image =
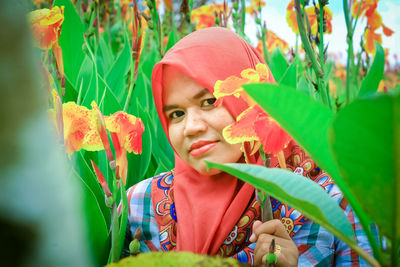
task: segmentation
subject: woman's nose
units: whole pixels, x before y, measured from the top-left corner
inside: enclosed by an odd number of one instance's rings
[[[206,131],[208,126],[205,118],[201,111],[187,111],[185,122],[184,135],[187,136],[193,136],[199,133]]]

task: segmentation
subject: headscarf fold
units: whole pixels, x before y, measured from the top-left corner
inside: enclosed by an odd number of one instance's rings
[[[174,195],[177,217],[177,233],[176,250],[187,251],[204,254],[216,254],[221,246],[236,224],[247,207],[254,194],[254,187],[226,173],[221,173],[215,176],[207,176],[201,175],[185,162],[175,153]],[[163,65],[169,65],[175,67],[212,92],[217,80],[223,80],[233,75],[240,76],[241,71],[248,68],[255,68],[257,63],[264,63],[263,59],[254,48],[236,34],[225,28],[214,27],[196,31],[186,36],[168,51],[163,59],[155,65],[152,75],[152,89],[156,108],[164,130],[169,140],[167,120],[162,110],[163,106],[162,99],[162,75]],[[249,106],[241,99],[232,96],[222,100],[225,106],[231,114],[235,118]],[[261,163],[254,157],[249,160],[253,163]],[[273,77],[270,82],[274,82]]]

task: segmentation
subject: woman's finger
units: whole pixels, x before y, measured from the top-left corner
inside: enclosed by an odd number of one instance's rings
[[[252,240],[256,239],[257,240],[259,235],[262,234],[268,234],[286,239],[291,239],[286,229],[283,225],[280,220],[275,219],[261,224],[258,223],[256,226],[253,226],[253,234],[250,238],[250,241],[253,242]],[[256,223],[257,222],[253,223],[256,224]],[[255,237],[252,236],[255,235]]]

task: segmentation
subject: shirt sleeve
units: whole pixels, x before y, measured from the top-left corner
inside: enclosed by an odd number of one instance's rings
[[[310,220],[309,219],[293,237],[293,240],[297,246],[300,252],[299,261],[299,266],[366,266],[370,266],[362,258],[342,241],[329,232],[324,228]],[[371,255],[372,251],[365,233],[362,229],[360,222],[348,203],[343,197],[343,195],[337,186],[333,185],[328,192],[335,201],[340,205],[351,224],[355,233],[355,239],[360,247],[367,251]],[[377,233],[375,226],[374,232]]]
[[[151,186],[152,178],[144,180],[132,187],[128,189],[127,193],[128,197],[129,208],[128,219],[128,226],[130,234],[132,239],[138,227],[142,228],[141,229],[140,242],[140,252],[148,252],[152,251],[161,250],[159,238],[159,231],[158,226],[156,221],[152,204],[151,193]]]

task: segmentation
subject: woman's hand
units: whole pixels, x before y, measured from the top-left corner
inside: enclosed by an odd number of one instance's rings
[[[299,253],[297,248],[295,244],[290,237],[280,220],[275,219],[264,223],[260,221],[255,221],[253,225],[253,233],[249,240],[252,242],[257,242],[255,250],[255,264],[266,264],[266,254],[269,253],[269,250],[272,239],[275,239],[275,244],[280,248],[280,252],[276,252],[277,258],[277,266],[298,266],[298,261]]]

